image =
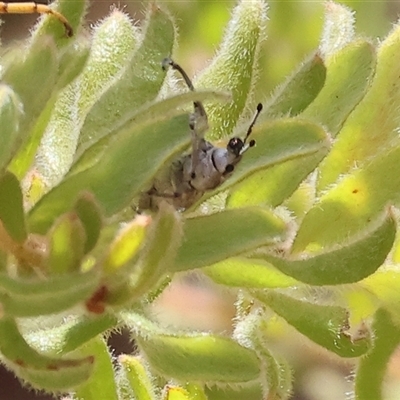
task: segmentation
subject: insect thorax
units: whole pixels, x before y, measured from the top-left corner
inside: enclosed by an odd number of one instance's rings
[[[233,155],[225,148],[216,147],[206,140],[200,139],[196,153],[192,152],[182,156],[177,159],[167,168],[161,171],[154,181],[151,189],[142,195],[139,204],[139,208],[144,209],[148,208],[152,209],[156,209],[160,201],[166,201],[172,204],[176,209],[185,209],[189,207],[199,200],[206,191],[212,190],[219,186],[229,175],[226,171],[228,165],[236,165],[242,157]]]

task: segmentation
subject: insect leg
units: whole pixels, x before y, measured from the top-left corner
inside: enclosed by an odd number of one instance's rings
[[[195,130],[199,137],[202,137],[204,132],[208,129],[208,124],[207,115],[202,102],[198,101],[194,101],[194,112],[191,119],[190,124],[191,129]],[[194,92],[195,90],[192,82],[186,73],[180,65],[176,63],[170,58],[165,58],[162,63],[163,68],[164,70],[169,66],[178,71],[182,76],[189,89]]]
[[[31,13],[48,14],[52,15],[56,18],[64,25],[67,37],[73,36],[73,29],[67,19],[60,13],[52,9],[48,5],[40,4],[34,2],[12,3],[4,2],[0,2],[0,14],[5,14],[9,13],[12,14],[29,14]]]
[[[189,126],[191,131],[192,151],[192,170],[200,162],[199,157],[200,147],[203,141],[204,141],[203,137],[205,132],[208,128],[208,120],[207,115],[202,102],[198,101],[194,101],[194,112],[190,115]],[[169,58],[165,58],[162,63],[162,66],[164,70],[168,67],[170,67],[178,71],[182,76],[184,80],[188,87],[191,91],[195,91],[193,84],[189,77],[182,67]]]

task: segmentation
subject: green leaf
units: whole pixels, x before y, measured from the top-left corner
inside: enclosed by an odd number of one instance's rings
[[[215,282],[219,284],[223,284],[232,287],[257,288],[268,288],[289,287],[299,284],[296,280],[280,272],[269,263],[259,259],[251,259],[235,257],[226,259],[201,270]]]
[[[302,114],[301,116],[305,118],[310,119],[324,126],[332,136],[336,136],[346,119],[354,108],[363,98],[369,88],[371,79],[375,71],[376,57],[375,50],[372,44],[363,40],[359,40],[351,43],[337,52],[330,58],[325,61],[327,70],[326,80],[324,86],[316,98]]]
[[[59,76],[57,83],[57,88],[61,89],[65,87],[70,84],[76,78],[80,75],[88,60],[93,44],[88,38],[80,37],[78,41],[68,46],[60,57]]]
[[[321,39],[320,50],[325,59],[331,57],[336,57],[337,52],[347,45],[354,39],[355,31],[354,27],[355,23],[354,12],[349,8],[343,5],[332,2],[327,2],[325,5],[325,14],[323,30]]]
[[[87,148],[87,142],[93,137],[98,140],[126,122],[141,105],[156,98],[165,79],[165,73],[161,67],[162,60],[172,53],[176,35],[174,23],[170,15],[152,3],[148,10],[144,30],[144,38],[122,75],[97,101],[87,117],[80,136],[78,152]]]
[[[117,389],[114,374],[112,359],[110,352],[104,339],[99,336],[88,342],[75,353],[84,356],[95,356],[95,362],[91,379],[79,386],[75,393],[76,398],[83,400],[98,400],[100,395],[103,399],[112,400],[118,400]]]
[[[92,166],[101,159],[102,155],[108,151],[109,144],[116,139],[114,138],[125,130],[132,129],[135,125],[139,124],[160,122],[182,114],[182,108],[191,102],[209,100],[225,101],[230,97],[225,93],[210,91],[198,91],[194,92],[188,92],[170,97],[160,101],[158,100],[147,103],[136,111],[132,113],[131,118],[119,128],[112,132],[88,148],[81,154],[80,149],[78,149],[76,156],[77,159],[70,172],[72,174],[79,172]],[[187,135],[188,139],[189,146],[189,135]]]
[[[245,205],[269,204],[275,206],[279,204],[291,194],[305,177],[312,171],[328,151],[329,145],[328,137],[323,129],[319,126],[301,119],[280,119],[265,122],[256,126],[252,135],[256,142],[256,146],[248,150],[230,178],[225,181],[216,191],[221,191],[235,184],[240,183],[231,190],[228,199],[228,206],[233,207],[239,207]]]
[[[75,158],[75,154],[85,117],[90,109],[98,102],[98,98],[111,86],[120,75],[125,65],[131,56],[136,40],[132,23],[128,16],[116,10],[104,20],[94,31],[90,54],[84,69],[78,78],[62,90],[59,94],[49,121],[41,139],[35,158],[35,170],[41,177],[48,188],[52,187],[60,181],[70,168]]]
[[[73,29],[75,36],[77,36],[78,28],[81,24],[89,2],[86,0],[75,0],[71,2],[70,0],[56,0],[50,7],[61,13],[66,18]],[[57,19],[56,19],[50,15],[43,18],[37,26],[32,35],[34,41],[38,40],[40,37],[50,35],[54,37],[58,47],[66,46],[72,40],[66,36],[64,28]]]
[[[101,230],[103,224],[101,211],[99,206],[91,194],[85,192],[77,201],[74,208],[76,213],[84,227],[85,233],[84,250],[84,254],[86,254],[92,250],[95,246],[99,238]]]
[[[173,386],[169,385],[168,384],[165,388],[165,395],[164,400],[192,400],[192,399],[188,391],[180,387]]]
[[[283,84],[277,88],[271,97],[266,103],[262,114],[259,120],[265,120],[269,118],[284,116],[288,116],[292,117],[297,115],[305,109],[316,97],[324,85],[326,77],[326,68],[322,59],[318,53],[307,59]]]
[[[13,240],[19,243],[23,243],[26,239],[27,235],[23,205],[23,198],[19,182],[15,176],[11,173],[6,171],[0,177],[0,220],[2,225]]]
[[[187,116],[181,116],[168,121],[147,126],[140,125],[133,128],[124,130],[118,139],[113,141],[99,163],[88,169],[69,177],[42,198],[30,212],[29,221],[31,229],[36,232],[45,232],[56,216],[68,210],[76,200],[78,194],[84,190],[90,190],[104,210],[106,215],[109,216],[129,205],[133,197],[139,193],[153,179],[158,167],[166,163],[177,148],[182,150],[187,143],[189,138],[186,131],[187,121]],[[146,153],[142,149],[146,147]]]
[[[320,345],[342,357],[357,357],[366,353],[371,348],[371,339],[369,335],[365,337],[361,337],[354,340],[348,332],[349,327],[347,310],[339,306],[321,305],[299,300],[275,291],[255,292],[253,293],[255,297],[264,303],[301,333],[316,343]]]
[[[376,70],[368,91],[364,98],[347,119],[330,153],[325,160],[321,168],[320,179],[318,187],[321,191],[336,182],[340,176],[353,170],[355,165],[360,170],[364,165],[368,166],[371,158],[376,156],[378,149],[387,149],[395,146],[398,141],[398,110],[400,106],[400,67],[396,56],[400,51],[400,26],[396,26],[392,32],[381,44],[378,50]],[[353,89],[355,83],[360,82],[361,77],[360,72],[365,71],[366,64],[359,58],[359,62],[354,64],[354,60],[347,64],[348,68],[354,68],[354,81],[349,82],[343,95],[346,99],[349,95],[349,88]],[[332,97],[327,100],[327,106],[336,114],[336,109],[332,108]],[[347,69],[342,62],[338,67],[339,71],[337,79],[341,76],[340,70]],[[365,86],[365,74],[363,78]]]
[[[271,244],[284,237],[286,228],[284,222],[267,210],[255,207],[230,210],[210,215],[186,219],[184,226],[184,240],[179,249],[173,270],[180,271],[204,267],[264,245]]]
[[[206,88],[217,88],[221,90],[226,90],[232,93],[232,102],[224,105],[218,104],[205,105],[212,128],[208,135],[209,139],[216,140],[231,134],[251,96],[252,89],[255,83],[255,74],[258,62],[260,43],[265,37],[266,13],[267,7],[264,0],[256,0],[254,1],[241,1],[235,8],[220,48],[209,67],[203,71],[195,83],[195,87]]]
[[[400,326],[400,297],[398,289],[400,282],[400,272],[397,264],[391,265],[389,264],[379,270],[374,274],[368,277],[361,282],[362,286],[379,299],[380,304],[388,310],[389,310],[394,321]]]
[[[322,253],[308,258],[281,258],[268,254],[259,255],[257,256],[264,259],[282,272],[300,281],[313,285],[336,285],[357,282],[366,277],[372,274],[382,265],[391,249],[394,242],[396,231],[396,223],[390,213],[385,213],[384,218],[381,218],[371,226],[369,226],[355,238],[349,240],[349,242],[339,246],[335,249],[329,250],[325,248]]]
[[[146,233],[146,237],[143,249],[138,260],[129,260],[122,271],[122,275],[127,275],[125,279],[123,288],[114,289],[107,298],[108,302],[112,305],[115,301],[119,302],[124,296],[132,302],[138,300],[144,295],[154,288],[169,270],[173,269],[173,263],[182,238],[182,222],[179,215],[172,206],[164,203],[157,214]],[[112,277],[110,276],[111,286],[112,284]]]
[[[35,41],[31,47],[16,58],[8,65],[2,77],[2,81],[7,84],[17,93],[24,107],[24,118],[19,129],[25,134],[26,139],[29,135],[29,131],[28,127],[31,126],[42,110],[50,97],[55,85],[58,72],[58,62],[55,44],[53,39],[47,36]]]
[[[0,321],[0,350],[7,365],[15,372],[17,376],[27,381],[34,387],[51,391],[67,391],[87,380],[92,372],[94,360],[93,356],[76,359],[64,359],[48,357],[40,354],[29,346],[21,335],[14,320],[10,318],[4,317]]]
[[[263,393],[259,381],[253,382],[247,383],[245,387],[232,387],[228,386],[224,387],[218,386],[205,387],[205,392],[208,400],[229,400],[258,399],[262,399]]]
[[[101,315],[73,317],[71,314],[67,319],[63,319],[59,326],[53,327],[54,321],[51,324],[51,328],[45,328],[32,331],[32,320],[28,319],[25,326],[22,321],[20,324],[20,329],[28,344],[42,353],[51,356],[63,355],[77,349],[83,345],[102,333],[117,326],[119,320],[115,316],[105,313]],[[44,317],[39,317],[39,321],[43,321]],[[47,337],[44,342],[43,337]],[[52,315],[48,318],[52,319]]]
[[[104,260],[102,264],[103,270],[106,274],[110,274],[117,273],[122,270],[129,264],[135,262],[137,259],[137,254],[140,248],[142,247],[146,232],[149,226],[152,221],[150,217],[139,215],[131,221],[125,224],[119,231],[108,247]]]
[[[313,171],[327,153],[327,149],[323,147],[319,150],[310,152],[310,154],[304,154],[296,158],[283,160],[283,162],[269,166],[248,176],[241,182],[230,189],[227,201],[227,206],[232,207],[240,207],[246,205],[256,205],[265,204],[274,207],[279,205],[291,195],[298,188],[300,183]],[[300,151],[298,149],[293,151]]]
[[[146,338],[138,337],[137,341],[140,348],[144,353],[151,366],[162,375],[175,378],[182,381],[191,380],[199,382],[223,382],[227,383],[242,382],[247,382],[258,378],[260,371],[259,361],[254,351],[241,346],[231,339],[219,336],[206,334],[189,336],[172,336],[164,334],[154,334]]]
[[[289,366],[283,361],[274,356],[270,350],[270,341],[271,337],[269,332],[270,319],[257,304],[257,308],[253,307],[254,303],[254,299],[250,299],[247,295],[240,294],[236,305],[238,313],[237,314],[233,335],[238,341],[255,350],[263,366],[263,372],[258,382],[248,388],[262,390],[262,396],[252,398],[273,399],[280,399],[285,400],[289,398],[292,392],[292,374]]]
[[[149,373],[141,360],[137,357],[126,355],[121,355],[118,359],[125,377],[127,380],[130,388],[135,399],[140,400],[153,400],[155,397],[153,385],[150,377]]]
[[[187,383],[185,386],[186,391],[189,393],[190,399],[191,400],[194,398],[197,400],[208,400],[208,399],[202,386],[198,384],[194,383]]]
[[[53,274],[62,274],[79,270],[81,260],[84,254],[84,245],[86,241],[86,234],[82,223],[76,213],[67,213],[62,216],[56,221],[48,235],[49,243],[49,253],[47,261],[47,267],[49,272]]]
[[[383,400],[382,391],[383,382],[390,358],[398,347],[400,340],[400,329],[398,325],[394,324],[391,318],[390,312],[380,308],[376,313],[372,329],[374,333],[374,345],[368,356],[361,359],[357,370],[355,382],[355,400]]]
[[[23,105],[18,97],[10,87],[6,85],[0,85],[0,116],[1,136],[0,159],[0,170],[2,171],[8,165],[18,148],[19,147],[22,135],[20,129],[20,124],[23,114]]]
[[[400,166],[397,161],[400,156],[400,146],[399,146],[378,155],[363,168],[357,169],[350,174],[343,177],[337,184],[320,196],[313,206],[306,215],[300,228],[293,246],[293,251],[301,251],[306,248],[311,249],[325,247],[342,242],[352,235],[363,230],[369,223],[380,215],[387,204],[399,202],[400,172]]]
[[[37,279],[20,279],[12,278],[5,274],[0,274],[0,300],[4,313],[18,317],[24,317],[44,315],[50,314],[66,310],[83,301],[89,298],[91,294],[95,291],[99,281],[99,274],[95,269],[85,273],[70,273],[67,275],[57,275],[49,277],[45,280]]]

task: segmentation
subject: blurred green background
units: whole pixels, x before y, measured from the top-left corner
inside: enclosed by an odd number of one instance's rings
[[[272,90],[318,46],[324,15],[324,1],[290,1],[277,0],[269,2],[267,33],[268,37],[262,45],[258,89],[261,100]],[[285,329],[276,333],[276,340],[273,344],[289,357],[295,369],[295,391],[293,399],[300,400],[341,400],[346,398],[346,392],[351,390],[351,374],[353,363],[339,359],[329,354],[289,329]],[[217,50],[231,11],[237,1],[230,0],[220,1],[192,0],[163,1],[158,2],[170,10],[175,17],[179,32],[179,45],[175,58],[192,76],[204,68]],[[234,298],[226,293],[220,293],[200,284],[192,285],[187,282],[178,282],[165,292],[157,313],[169,323],[180,325],[178,320],[186,322],[199,329],[214,329],[229,332]],[[356,28],[359,35],[375,40],[385,37],[398,17],[400,10],[400,1],[337,1],[352,8],[356,13]],[[142,20],[148,1],[126,1],[92,0],[87,19],[87,29],[108,13],[113,4],[129,13],[136,22]],[[20,16],[6,15],[1,18],[4,22],[1,28],[1,36],[3,44],[12,43],[27,36],[30,28],[37,20],[37,16],[27,15]],[[11,376],[0,370],[0,400],[11,399],[19,400],[38,399],[50,399],[50,397],[27,391]],[[386,391],[387,399],[400,399],[400,356],[394,357],[389,369]]]
[[[262,47],[259,90],[264,96],[280,83],[305,57],[317,48],[322,28],[325,2],[320,0],[306,1],[295,1],[275,0],[269,2],[267,32],[268,36]],[[158,3],[169,9],[175,17],[179,31],[179,46],[175,57],[188,71],[189,75],[194,75],[204,67],[218,48],[224,30],[236,1],[230,0],[219,1],[201,0],[184,0],[166,1],[162,0]],[[384,37],[398,17],[400,6],[400,1],[337,1],[348,6],[356,12],[357,31],[360,35],[372,38]],[[136,20],[142,20],[148,1],[128,1],[92,0],[87,19],[88,28],[109,12],[110,8],[115,6],[126,11]],[[28,32],[28,26],[35,22],[35,16],[27,15],[20,16],[8,15],[1,17],[5,22],[1,29],[3,43],[25,37]]]

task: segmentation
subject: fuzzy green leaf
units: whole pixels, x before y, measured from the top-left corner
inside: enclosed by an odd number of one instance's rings
[[[184,240],[178,252],[173,271],[180,271],[204,267],[264,245],[271,244],[285,236],[285,225],[283,221],[267,210],[253,207],[255,208],[247,208],[228,210],[215,214],[187,219],[184,226]]]
[[[99,140],[117,127],[128,121],[137,108],[143,104],[156,98],[165,79],[165,73],[161,67],[161,61],[172,53],[176,35],[174,23],[170,15],[152,3],[147,13],[143,40],[122,75],[97,101],[87,117],[80,136],[78,151],[83,151],[93,142],[92,138]]]
[[[321,39],[320,50],[325,59],[332,57],[336,57],[336,53],[348,44],[354,39],[355,31],[354,27],[355,23],[354,12],[346,6],[329,1],[325,3],[325,12],[324,25]]]
[[[394,266],[389,264],[379,270],[374,274],[368,277],[361,282],[361,285],[369,291],[367,292],[373,293],[379,300],[383,307],[384,307],[390,311],[394,321],[400,326],[400,298],[398,288],[400,284],[400,272],[396,263]]]
[[[35,279],[20,279],[12,278],[5,274],[0,274],[0,301],[4,313],[19,317],[23,317],[45,315],[63,311],[87,299],[95,290],[98,284],[99,279],[99,275],[97,271],[93,270],[86,273],[70,273],[67,275],[57,275],[49,277],[45,280]]]
[[[260,373],[259,361],[254,351],[241,346],[231,339],[214,335],[173,336],[160,334],[151,336],[147,338],[138,338],[138,344],[152,367],[163,375],[184,381],[189,380],[204,382],[247,382],[257,378]]]
[[[385,217],[366,229],[347,244],[346,243],[330,251],[326,249],[320,254],[308,258],[294,259],[290,257],[286,259],[267,254],[260,256],[270,263],[283,273],[293,277],[298,280],[313,285],[334,285],[357,282],[366,277],[374,273],[378,267],[382,265],[391,249],[394,242],[396,231],[396,223],[390,214],[386,214]]]
[[[129,17],[119,11],[115,10],[112,14],[103,21],[95,30],[90,54],[84,69],[78,78],[60,92],[50,119],[43,135],[35,157],[35,170],[41,177],[47,187],[54,187],[68,171],[73,163],[78,142],[85,117],[92,106],[97,102],[99,97],[113,84],[128,60],[136,43],[133,27]]]
[[[329,59],[325,61],[327,70],[327,75],[325,84],[319,94],[306,110],[302,113],[302,117],[310,119],[325,126],[332,136],[336,136],[348,116],[355,107],[361,100],[369,88],[370,82],[375,70],[376,56],[374,47],[368,42],[360,40],[351,43],[336,53]]]
[[[24,119],[20,127],[21,131],[25,132],[25,138],[29,136],[29,130],[25,131],[27,129],[38,116],[44,107],[54,88],[58,72],[58,63],[56,49],[54,41],[51,37],[42,37],[36,41],[24,54],[19,54],[19,58],[14,57],[4,73],[2,81],[10,86],[18,95],[24,107]]]
[[[23,198],[19,182],[15,176],[11,173],[6,171],[0,177],[0,220],[3,226],[12,239],[19,243],[23,243],[26,239],[27,235],[23,205]]]
[[[169,385],[168,384],[165,388],[165,395],[164,400],[191,400],[191,397],[188,391],[183,388],[175,386]]]
[[[358,106],[347,119],[330,153],[324,161],[321,167],[320,180],[318,184],[319,189],[322,190],[337,181],[340,176],[352,170],[356,165],[359,170],[366,162],[367,167],[371,159],[377,154],[377,149],[384,149],[395,145],[398,139],[398,110],[400,106],[400,66],[396,56],[400,51],[400,26],[396,26],[392,33],[383,41],[378,49],[376,71],[368,92]],[[360,60],[356,63],[352,62],[347,64],[339,63],[337,79],[341,79],[341,70],[347,70],[346,65],[354,71],[354,81],[349,81],[344,90],[344,98],[349,97],[349,87],[353,93],[354,84],[361,79],[361,71],[367,72],[365,61]],[[326,104],[327,110],[332,110],[336,114],[336,109],[332,107],[332,98],[326,98]],[[362,85],[365,85],[366,74],[364,76]]]
[[[21,143],[21,139],[23,136],[20,130],[20,120],[22,119],[23,111],[23,105],[18,97],[10,87],[6,85],[0,85],[0,117],[1,135],[0,158],[0,172],[8,165]]]
[[[255,399],[262,399],[263,393],[260,383],[257,381],[255,382],[247,383],[245,387],[236,388],[229,387],[213,386],[205,388],[205,392],[208,400],[232,400]]]
[[[44,354],[51,356],[63,355],[77,349],[97,336],[104,332],[117,326],[119,320],[115,316],[105,313],[101,315],[73,317],[71,314],[67,319],[63,319],[60,325],[53,327],[54,321],[51,327],[32,331],[32,320],[26,320],[26,327],[21,321],[20,328],[23,335],[26,339],[29,345]],[[44,335],[46,338],[45,342],[43,339]],[[40,320],[43,321],[43,316]]]
[[[127,264],[132,263],[137,260],[137,254],[143,243],[148,226],[151,222],[151,217],[139,215],[131,221],[125,224],[118,232],[108,247],[107,251],[102,264],[103,270],[106,274],[112,274],[118,272],[126,266]]]
[[[266,204],[275,207],[279,205],[291,195],[298,188],[300,183],[312,172],[326,154],[328,150],[323,147],[319,150],[310,152],[310,154],[302,154],[299,158],[287,159],[280,163],[278,163],[260,171],[256,171],[230,190],[227,200],[228,207],[240,207],[244,205],[255,205]],[[293,151],[299,151],[299,149]]]
[[[264,0],[256,0],[254,1],[240,1],[234,11],[220,49],[208,68],[204,70],[195,82],[195,87],[210,88],[217,88],[221,90],[226,90],[232,93],[232,102],[224,105],[218,104],[205,105],[212,128],[208,136],[211,140],[216,140],[231,134],[250,98],[255,81],[255,75],[258,62],[258,55],[260,43],[265,38],[266,11],[267,7]]]
[[[154,288],[154,287],[172,267],[175,256],[182,237],[182,223],[178,214],[172,206],[164,203],[146,232],[146,237],[143,248],[139,258],[130,257],[120,271],[118,279],[123,281],[122,287],[112,287],[112,283],[113,276],[110,276],[109,280],[111,287],[109,295],[107,297],[107,303],[114,304],[129,301],[131,302],[139,300],[144,295]]]
[[[92,167],[68,178],[42,198],[31,211],[29,221],[32,231],[46,231],[54,218],[71,207],[80,192],[84,190],[92,191],[100,205],[108,216],[128,206],[133,197],[139,193],[153,178],[157,170],[157,166],[162,165],[170,158],[175,149],[182,149],[187,143],[189,138],[186,131],[187,121],[187,116],[181,116],[168,121],[148,126],[137,126],[133,129],[127,129],[122,132],[119,139],[112,142],[99,163]],[[142,149],[146,147],[146,153]]]
[[[214,281],[219,284],[223,284],[232,287],[257,288],[273,288],[293,286],[299,284],[296,280],[284,274],[275,268],[269,263],[259,259],[237,258],[229,258],[207,267],[203,268],[202,271]]]
[[[288,78],[284,84],[276,89],[270,100],[265,103],[265,108],[260,119],[265,120],[269,118],[284,116],[296,116],[306,108],[316,97],[324,85],[326,77],[326,68],[322,59],[317,53],[304,62],[296,72]]]
[[[104,399],[111,400],[118,400],[117,389],[114,374],[112,359],[110,352],[104,339],[98,336],[85,344],[75,352],[81,356],[95,356],[95,362],[92,374],[91,379],[79,386],[75,393],[76,398],[83,400],[98,400],[100,396]]]
[[[84,254],[86,254],[92,250],[96,244],[99,238],[101,229],[103,224],[101,211],[99,206],[93,197],[88,193],[84,193],[77,201],[74,208],[76,213],[84,227],[85,233],[84,250]]]
[[[149,373],[139,358],[127,355],[121,355],[118,360],[124,374],[128,382],[135,399],[140,400],[153,400],[155,397],[153,386],[149,376]]]
[[[57,83],[57,88],[62,89],[68,85],[76,78],[81,74],[83,69],[87,62],[93,45],[89,40],[82,37],[80,37],[78,41],[67,47],[64,52],[60,57],[59,76]]]
[[[371,339],[369,336],[358,338],[354,342],[348,331],[348,311],[340,306],[321,305],[299,300],[275,291],[261,292],[252,292],[258,299],[264,303],[301,333],[316,343],[320,345],[342,357],[357,357],[366,353],[371,348]]]
[[[383,309],[379,309],[376,313],[372,329],[374,332],[374,346],[367,356],[361,359],[357,370],[355,382],[355,400],[367,400],[371,399],[378,400],[383,400],[382,391],[382,385],[390,358],[398,347],[400,340],[400,330],[399,326],[393,323],[390,313]]]
[[[189,92],[173,96],[161,101],[158,100],[147,103],[132,114],[131,118],[118,129],[97,142],[93,145],[89,147],[81,154],[79,148],[76,155],[77,159],[70,172],[73,174],[88,168],[98,162],[104,153],[109,152],[108,148],[110,143],[115,140],[115,137],[125,130],[133,127],[137,124],[151,123],[160,122],[165,120],[182,114],[182,108],[192,101],[204,101],[210,100],[225,101],[230,98],[226,93],[210,91],[197,91],[195,92]],[[189,133],[186,138],[188,138],[187,145],[189,145]],[[188,125],[184,130],[188,132]]]
[[[76,36],[78,32],[78,28],[81,24],[89,2],[86,0],[75,0],[71,2],[70,0],[56,0],[50,7],[62,14],[67,19],[73,30]],[[66,46],[72,39],[68,38],[66,34],[65,29],[60,23],[61,22],[50,15],[43,18],[38,24],[32,35],[34,41],[43,36],[50,35],[54,37],[58,47]]]
[[[131,285],[131,289],[137,299],[138,298],[149,291],[171,267],[175,257],[183,236],[182,223],[180,216],[172,206],[163,203],[147,233],[143,251],[138,261],[138,265],[133,276],[131,276],[132,281]]]
[[[129,301],[130,302],[137,300],[146,293],[154,289],[156,285],[165,275],[168,271],[172,269],[171,265],[175,258],[177,250],[181,240],[182,234],[182,223],[178,214],[174,208],[168,204],[164,203],[147,230],[142,231],[147,235],[143,245],[143,249],[138,258],[136,255],[137,246],[135,246],[132,255],[125,250],[126,256],[117,276],[110,275],[108,282],[109,293],[107,297],[107,303],[114,305]],[[131,241],[126,243],[126,247],[132,247]],[[145,218],[144,216],[140,216],[135,219],[140,219]],[[140,232],[140,240],[143,236],[142,232]],[[111,252],[109,256],[114,256]],[[115,254],[116,259],[119,254]],[[142,239],[139,244],[142,245]]]
[[[334,186],[320,197],[306,215],[300,228],[293,246],[294,251],[301,251],[306,248],[311,249],[316,249],[342,242],[352,235],[360,231],[380,214],[388,203],[399,203],[400,171],[400,166],[398,162],[400,155],[400,147],[395,147],[387,152],[382,152],[365,166],[344,177]]]
[[[87,380],[92,372],[94,359],[90,356],[78,359],[67,359],[53,358],[42,355],[30,347],[20,333],[14,320],[8,317],[0,319],[0,350],[7,363],[19,377],[26,380],[35,387],[52,391],[67,391]]]
[[[304,120],[296,119],[281,119],[279,120],[267,121],[257,126],[252,136],[256,141],[256,146],[248,150],[230,178],[225,181],[216,191],[221,191],[239,182],[239,186],[232,189],[228,198],[228,204],[235,207],[250,204],[271,203],[275,206],[281,202],[297,188],[299,184],[315,167],[328,150],[329,146],[328,138],[324,130],[319,126]]]
[[[62,274],[78,270],[80,266],[80,262],[84,254],[84,245],[86,241],[86,233],[81,221],[75,213],[67,213],[60,217],[53,226],[48,235],[50,248],[47,261],[48,271],[54,274]]]

